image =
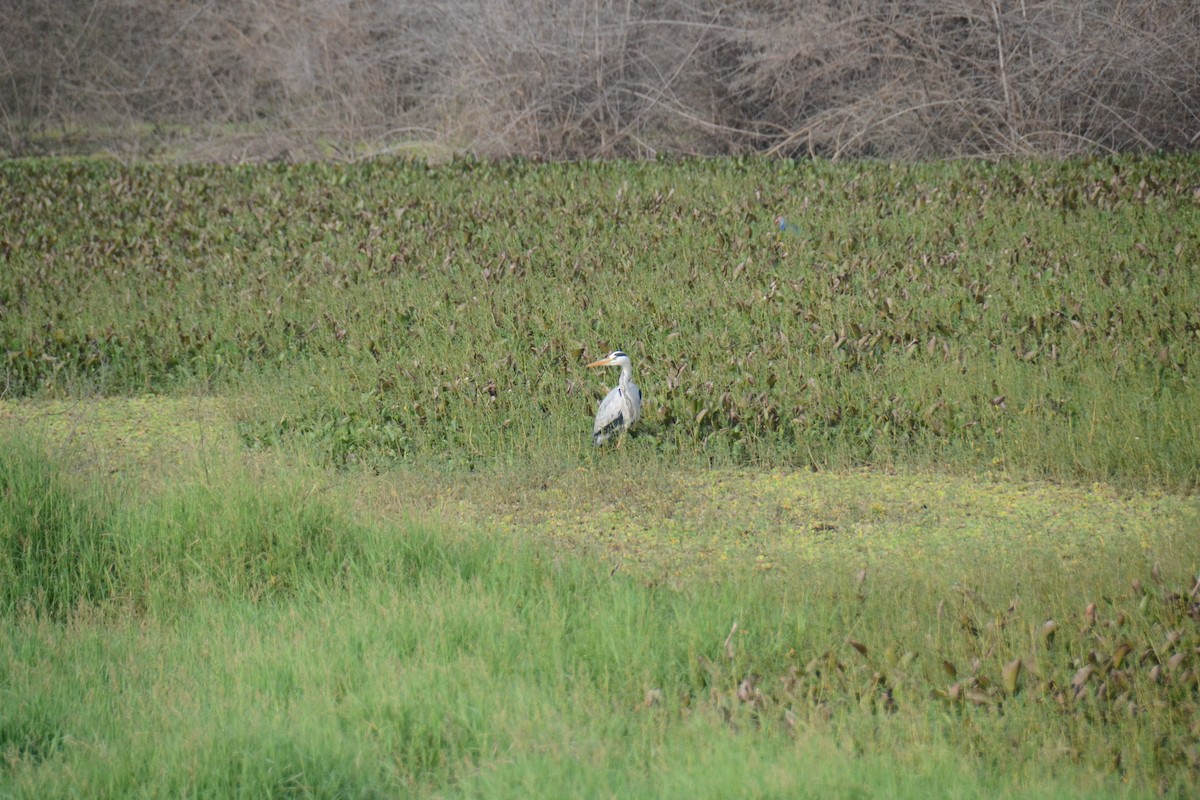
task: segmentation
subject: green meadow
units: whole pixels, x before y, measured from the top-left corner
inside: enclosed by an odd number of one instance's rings
[[[370,161],[352,165],[170,166],[60,160],[0,164],[0,797],[815,797],[1194,796],[1200,779],[1200,254],[1200,158],[1161,156],[1052,162],[828,163],[760,159],[590,163]],[[617,347],[629,353],[646,401],[639,426],[613,447],[590,447],[591,414],[617,373],[583,366]]]

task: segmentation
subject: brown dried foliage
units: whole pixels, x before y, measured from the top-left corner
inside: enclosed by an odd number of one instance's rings
[[[10,0],[0,32],[0,149],[10,155],[100,147],[135,154],[177,151],[187,159],[301,158],[380,152],[416,139],[485,156],[523,155],[557,159],[766,152],[794,156],[909,158],[1017,154],[1065,155],[1094,150],[1190,149],[1200,144],[1200,8],[1190,0],[822,0],[801,4],[771,0],[660,0],[644,3],[592,0],[406,1],[233,0],[229,2],[155,3],[144,0]]]

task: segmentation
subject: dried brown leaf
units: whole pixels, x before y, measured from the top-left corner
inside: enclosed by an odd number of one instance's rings
[[[1002,674],[1003,685],[1007,694],[1012,695],[1016,694],[1019,680],[1023,665],[1020,658],[1012,660],[1003,667]]]
[[[1114,652],[1111,662],[1114,669],[1119,669],[1127,655],[1132,651],[1133,647],[1130,643],[1124,641]]]
[[[1086,664],[1077,671],[1073,677],[1071,683],[1072,687],[1078,692],[1088,680],[1095,671],[1096,667],[1091,664]]]

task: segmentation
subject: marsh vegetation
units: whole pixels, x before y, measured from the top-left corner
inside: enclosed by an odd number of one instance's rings
[[[1190,796],[1197,786],[1200,402],[1194,378],[1200,346],[1200,162],[1166,157],[893,165],[750,160],[581,163],[372,161],[351,165],[130,167],[86,161],[0,163],[0,216],[0,628],[0,793],[17,797],[242,796],[906,796]],[[644,416],[620,449],[590,446],[591,416],[606,385],[583,365],[618,347],[636,356]]]

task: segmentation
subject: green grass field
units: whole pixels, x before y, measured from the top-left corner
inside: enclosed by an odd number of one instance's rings
[[[1200,350],[1200,159],[1166,157],[1051,163],[893,165],[718,161],[590,164],[370,162],[351,166],[169,167],[57,161],[0,163],[0,627],[0,797],[393,797],[1193,796],[1200,781],[1200,399],[1193,376]],[[617,346],[631,353],[647,402],[641,426],[617,448],[590,448],[590,413],[614,378],[582,367]]]

